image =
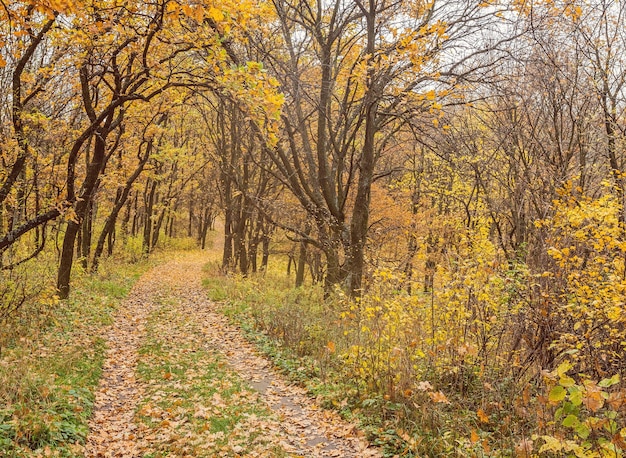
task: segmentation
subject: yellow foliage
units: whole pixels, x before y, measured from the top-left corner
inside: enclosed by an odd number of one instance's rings
[[[436,276],[438,280],[433,291],[408,294],[405,289],[407,279],[404,275],[388,268],[380,268],[374,273],[369,291],[360,300],[347,303],[342,319],[347,338],[353,345],[342,355],[355,376],[374,391],[393,399],[404,396],[407,391],[418,392],[423,381],[435,369],[439,374],[461,379],[468,370],[477,376],[487,360],[492,364],[505,360],[499,353],[499,336],[506,334],[508,317],[517,312],[517,305],[510,293],[514,284],[521,290],[526,275],[521,267],[519,271],[505,273],[499,269],[501,253],[491,243],[485,230],[468,231],[449,218],[446,223],[451,226],[440,234],[450,233],[451,239],[437,241],[446,244],[447,256],[439,260]],[[422,260],[431,247],[425,240],[420,251]],[[443,402],[444,397],[440,397],[434,391],[429,395],[432,402]],[[479,414],[482,423],[490,419],[483,409]]]
[[[624,230],[619,221],[619,206],[614,196],[609,193],[597,198],[578,196],[566,187],[558,201],[554,202],[554,216],[539,223],[549,234],[551,247],[547,251],[555,263],[549,274],[556,281],[552,299],[557,307],[554,313],[562,315],[554,346],[559,351],[573,351],[582,371],[602,371],[601,367],[620,364],[626,344],[626,317],[623,311],[626,300],[626,291]]]

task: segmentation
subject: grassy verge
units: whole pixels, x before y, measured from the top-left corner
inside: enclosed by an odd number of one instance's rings
[[[101,336],[102,329],[112,322],[112,314],[138,278],[150,265],[146,262],[122,265],[106,260],[97,275],[90,276],[78,273],[74,279],[71,299],[67,301],[56,301],[50,298],[25,304],[19,314],[3,325],[0,336],[2,351],[0,358],[0,456],[12,457],[51,456],[82,456],[82,446],[88,431],[87,422],[91,414],[94,392],[99,380],[104,357],[105,343]]]
[[[160,307],[149,316],[147,326],[147,340],[140,350],[139,377],[146,390],[137,412],[137,418],[140,425],[140,435],[150,446],[150,453],[146,457],[178,456],[211,457],[221,456],[226,457],[250,456],[279,458],[288,456],[279,443],[279,426],[276,420],[260,400],[257,392],[251,389],[228,367],[223,359],[215,350],[208,346],[201,332],[201,325],[192,314],[180,312],[174,300],[167,298],[161,302]]]
[[[324,301],[322,287],[310,285],[293,289],[292,280],[279,271],[281,265],[271,266],[266,273],[246,278],[238,276],[222,276],[216,263],[209,263],[205,269],[207,273],[204,284],[211,300],[219,303],[222,313],[243,330],[247,338],[274,362],[283,374],[307,389],[323,407],[338,411],[343,417],[351,421],[357,420],[373,443],[382,447],[387,457],[397,455],[410,456],[406,441],[400,437],[394,411],[401,406],[374,397],[351,376],[349,369],[338,355],[349,344],[337,321],[341,311],[341,303]]]

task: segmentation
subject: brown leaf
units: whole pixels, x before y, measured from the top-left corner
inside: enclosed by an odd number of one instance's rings
[[[530,458],[533,450],[533,441],[527,438],[523,438],[515,447],[515,458]]]
[[[433,402],[440,403],[450,404],[450,402],[442,391],[437,391],[439,392],[430,392],[428,393]]]
[[[626,392],[624,391],[610,392],[607,402],[612,409],[616,411],[620,410],[620,409],[626,405]]]

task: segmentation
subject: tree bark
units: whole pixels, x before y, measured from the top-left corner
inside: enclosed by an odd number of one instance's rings
[[[69,221],[67,227],[63,242],[57,278],[57,290],[61,299],[68,299],[70,291],[70,281],[71,273],[74,257],[74,249],[76,237],[86,213],[102,170],[105,164],[106,152],[106,138],[108,131],[106,127],[98,130],[95,136],[94,150],[92,159],[88,167],[81,194],[74,207],[75,219]],[[109,126],[111,119],[109,116]]]
[[[304,282],[305,270],[307,262],[307,244],[305,240],[302,240],[300,243],[298,261],[296,272],[295,285],[296,287],[300,287]],[[311,227],[308,223],[305,228],[304,233],[307,236],[309,236],[311,231]]]
[[[89,200],[84,220],[82,226],[82,232],[80,244],[80,258],[83,269],[87,270],[91,249],[92,235],[94,211],[95,204],[94,206],[93,194]]]
[[[143,235],[143,239],[142,248],[145,255],[149,254],[152,246],[151,239],[153,222],[152,219],[153,208],[157,186],[158,184],[156,180],[152,180],[149,186],[149,191],[148,191],[145,209],[145,217]]]
[[[267,269],[270,252],[269,248],[270,246],[270,237],[268,234],[264,233],[262,239],[262,252],[261,269],[262,271],[266,271]]]
[[[307,260],[307,249],[306,242],[302,241],[300,243],[298,261],[296,272],[295,283],[295,288],[302,286],[304,282],[306,262]]]
[[[365,256],[364,251],[369,223],[369,216],[372,184],[376,159],[375,134],[378,130],[377,121],[378,97],[375,78],[375,70],[373,65],[368,65],[367,92],[365,96],[365,105],[366,113],[364,139],[364,144],[359,165],[359,178],[350,227],[350,244],[348,258],[349,292],[351,296],[359,296],[362,292],[362,281],[365,264]],[[369,1],[369,10],[365,15],[367,22],[367,42],[366,46],[368,55],[373,57],[375,49],[375,25],[376,6],[374,0]]]

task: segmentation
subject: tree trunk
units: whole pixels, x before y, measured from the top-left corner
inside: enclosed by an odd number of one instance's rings
[[[602,94],[602,104],[604,112],[604,124],[607,142],[607,152],[609,159],[609,164],[614,182],[615,189],[620,207],[619,215],[619,219],[622,225],[626,225],[626,210],[624,182],[624,176],[618,161],[617,139],[616,128],[616,113],[615,104],[609,96],[608,91],[605,90]]]
[[[426,240],[427,246],[426,245],[427,258],[425,262],[424,281],[424,292],[432,291],[434,284],[434,278],[436,267],[435,254],[437,247],[437,236],[433,234],[430,230]]]
[[[125,246],[127,238],[129,234],[129,230],[128,226],[129,226],[131,210],[133,202],[133,198],[131,193],[129,193],[129,197],[126,202],[125,207],[124,215],[122,219],[121,227],[122,237],[122,242]]]
[[[307,256],[307,247],[306,242],[302,241],[300,242],[298,262],[296,271],[295,286],[298,287],[302,286],[304,281],[305,271]]]
[[[107,238],[107,254],[109,257],[113,255],[114,246],[116,234],[115,222],[114,222],[112,227],[108,233]]]
[[[91,251],[91,246],[93,230],[93,222],[95,209],[94,196],[92,195],[90,199],[82,226],[81,249],[81,254],[80,258],[82,267],[86,270],[88,268],[88,264]]]
[[[324,284],[324,296],[329,297],[334,287],[343,283],[346,278],[346,270],[341,266],[337,249],[324,250],[324,252],[326,259],[326,263],[327,269]]]
[[[295,284],[296,287],[302,286],[304,281],[306,262],[307,264],[307,243],[303,239],[300,243],[299,252],[298,262],[297,266]],[[306,236],[309,236],[311,232],[311,225],[307,223],[304,232]]]
[[[289,276],[291,275],[291,267],[294,262],[295,262],[294,257],[294,249],[292,249],[288,254],[288,262],[286,274]]]
[[[266,271],[267,269],[268,262],[269,258],[270,236],[266,233],[264,233],[262,239],[262,253],[261,270]]]
[[[310,269],[312,280],[314,284],[318,283],[322,280],[323,276],[323,271],[322,267],[321,254],[318,249],[313,252],[312,259],[310,265]]]
[[[190,196],[189,201],[188,215],[189,215],[188,223],[187,234],[188,237],[192,237],[192,232],[194,216],[194,196],[193,192]]]
[[[159,215],[153,229],[151,242],[150,247],[150,251],[153,251],[157,244],[159,237],[164,218],[167,209],[168,208],[164,207],[159,214]]]
[[[174,238],[175,236],[175,229],[174,231],[175,225],[175,216],[172,211],[172,214],[170,215],[169,224],[168,235],[170,238]]]
[[[67,228],[64,236],[60,262],[57,279],[57,288],[60,299],[66,299],[69,297],[70,289],[70,280],[72,267],[74,256],[74,244],[81,225],[74,221],[68,221]]]
[[[364,251],[369,223],[369,213],[371,194],[371,189],[375,164],[375,134],[377,130],[377,111],[378,105],[376,84],[374,80],[375,68],[371,65],[368,69],[367,81],[365,132],[364,144],[359,165],[359,177],[350,228],[350,248],[347,261],[349,280],[349,294],[354,297],[362,294],[362,280],[365,263]],[[370,0],[370,11],[366,14],[367,24],[367,54],[373,57],[375,48],[375,22],[376,8]]]
[[[153,208],[157,186],[158,184],[156,180],[152,180],[151,184],[149,186],[149,190],[146,203],[145,212],[145,216],[143,236],[143,241],[142,246],[144,254],[149,254],[152,246],[151,239],[153,222],[152,219]]]
[[[412,292],[412,283],[414,266],[413,261],[419,248],[419,245],[416,233],[417,231],[417,215],[419,207],[420,195],[419,188],[417,185],[412,194],[411,205],[411,212],[412,216],[407,249],[407,260],[404,269],[405,278],[404,281],[407,292],[410,296]]]
[[[222,269],[226,271],[230,270],[232,264],[233,252],[233,244],[232,221],[232,209],[227,204],[225,211],[224,234],[224,243],[222,261]]]
[[[137,236],[138,229],[139,225],[139,211],[138,207],[139,201],[139,192],[137,192],[134,199],[133,204],[133,214],[131,232],[131,236],[133,237]]]
[[[84,231],[80,230],[77,232],[75,248],[76,250],[75,256],[80,259],[80,258],[82,254],[82,240],[83,232]],[[81,227],[82,229],[82,224]]]
[[[248,255],[250,269],[252,273],[256,273],[257,271],[257,263],[258,247],[258,243],[257,241],[253,241],[253,242],[249,244]]]
[[[245,277],[248,273],[249,268],[248,261],[248,256],[246,251],[245,240],[245,222],[240,216],[240,221],[238,221],[235,233],[234,234],[234,244],[236,260],[239,262],[239,266],[241,274]]]
[[[76,221],[69,221],[64,238],[57,278],[57,287],[60,299],[66,299],[69,297],[71,272],[74,258],[74,249],[76,237],[89,205],[100,174],[104,167],[106,155],[106,137],[108,132],[101,129],[95,136],[95,142],[93,156],[91,161],[87,169],[85,180],[82,187],[82,191],[74,206]]]
[[[206,242],[207,234],[209,228],[210,222],[210,217],[209,210],[205,209],[202,216],[201,221],[200,235],[201,249],[205,250],[206,246]]]

